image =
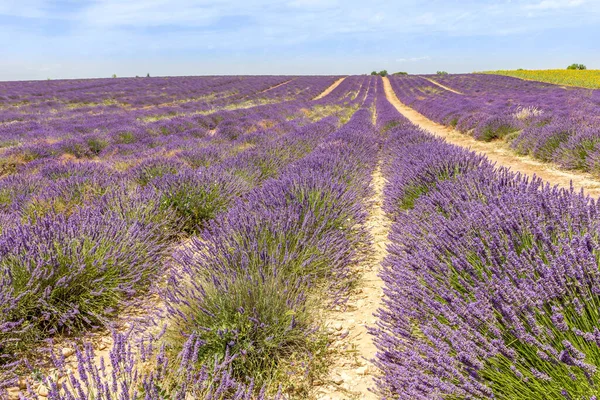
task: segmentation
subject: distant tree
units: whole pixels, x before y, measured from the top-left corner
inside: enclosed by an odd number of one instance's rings
[[[379,74],[375,71],[372,71],[370,75],[375,76],[373,75],[377,75]]]
[[[138,74],[137,76],[136,74],[135,78],[139,78]]]
[[[117,76],[118,75],[114,74],[113,73],[112,78],[117,78]]]
[[[567,67],[568,70],[585,70],[588,68],[583,64],[579,64],[575,63]]]
[[[436,74],[439,75],[448,75],[448,72],[444,71],[437,71]]]
[[[383,70],[379,72],[379,75],[383,77],[387,76],[388,74],[387,70]]]
[[[396,72],[391,75],[408,75],[408,73],[406,72]]]
[[[150,75],[148,72],[146,76],[147,77],[148,77],[149,79]]]
[[[518,68],[517,71],[524,71],[524,69],[522,68]]]

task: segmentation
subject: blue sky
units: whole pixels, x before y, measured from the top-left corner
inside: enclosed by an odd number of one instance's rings
[[[524,68],[561,68],[575,61],[600,70],[600,0],[506,0],[502,1],[410,0],[244,0],[138,0],[0,0],[0,80],[93,77],[151,75],[260,74],[357,74],[383,69],[413,73],[429,73],[441,70],[452,72],[471,72],[476,70]]]

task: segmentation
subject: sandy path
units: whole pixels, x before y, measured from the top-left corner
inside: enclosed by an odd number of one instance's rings
[[[277,88],[286,84],[287,84],[295,79],[296,78],[292,78],[292,79],[283,82],[276,85],[263,90],[257,93],[259,94],[264,93]]]
[[[437,82],[432,79],[424,77],[420,77],[422,78],[437,86],[442,88],[448,91],[455,93],[455,94],[464,95],[464,93],[458,91],[446,86],[441,84]]]
[[[329,87],[323,92],[312,100],[318,100],[322,98],[331,93],[334,89],[340,85],[345,78],[344,76],[336,81]]]
[[[355,268],[355,273],[362,275],[347,304],[347,308],[332,313],[327,324],[329,328],[337,339],[332,345],[335,362],[330,368],[329,378],[317,392],[317,398],[322,400],[347,399],[378,399],[376,395],[368,390],[374,387],[373,377],[377,373],[377,369],[371,364],[370,360],[374,359],[377,351],[372,336],[368,334],[368,326],[374,327],[377,319],[374,315],[380,305],[380,301],[383,294],[383,282],[378,275],[381,263],[387,254],[386,243],[391,222],[382,209],[385,180],[378,165],[373,174],[372,184],[374,194],[369,203],[370,215],[366,224],[374,242],[368,258]]]
[[[584,189],[586,194],[596,197],[600,196],[600,181],[594,178],[591,174],[562,170],[554,164],[540,162],[529,157],[516,155],[505,142],[488,142],[478,141],[469,136],[430,120],[415,110],[403,104],[397,97],[387,77],[383,77],[383,82],[387,99],[394,105],[396,109],[414,124],[437,136],[443,137],[449,143],[468,148],[478,153],[484,154],[493,162],[500,166],[505,166],[516,172],[520,172],[526,175],[539,177],[553,185],[569,188],[572,182],[576,190]]]

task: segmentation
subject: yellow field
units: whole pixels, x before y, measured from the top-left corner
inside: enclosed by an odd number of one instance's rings
[[[559,69],[555,70],[509,70],[487,71],[483,73],[494,74],[510,76],[525,79],[538,81],[561,85],[576,86],[596,89],[600,88],[600,70],[574,70]]]

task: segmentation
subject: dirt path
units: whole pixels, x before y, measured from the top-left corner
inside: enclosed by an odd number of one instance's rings
[[[264,93],[277,88],[286,84],[287,84],[295,79],[296,78],[292,78],[292,79],[283,82],[276,85],[263,90],[257,93],[259,94]]]
[[[374,172],[372,182],[374,194],[369,204],[371,210],[367,223],[367,227],[372,237],[373,243],[371,254],[361,265],[357,265],[355,272],[362,275],[356,289],[352,294],[345,309],[334,312],[330,317],[328,324],[329,328],[337,339],[332,345],[334,353],[335,364],[330,368],[329,379],[317,392],[317,399],[325,400],[358,399],[378,399],[376,395],[368,390],[374,387],[373,378],[377,371],[370,361],[374,359],[377,351],[371,335],[368,334],[368,326],[374,327],[376,320],[374,314],[380,305],[383,283],[378,275],[381,263],[387,254],[386,243],[389,230],[391,223],[382,208],[385,181],[379,165]]]
[[[415,110],[403,104],[397,97],[387,77],[383,79],[386,96],[399,112],[416,125],[437,136],[443,137],[449,143],[468,148],[474,151],[485,155],[493,162],[500,166],[505,166],[516,172],[520,172],[529,176],[535,175],[552,184],[562,187],[569,188],[572,182],[576,190],[584,189],[586,194],[596,197],[600,196],[600,181],[589,174],[562,170],[554,164],[540,162],[529,157],[516,155],[505,142],[488,142],[478,141],[469,136],[430,120]]]
[[[324,97],[330,93],[337,87],[340,85],[345,78],[344,76],[336,81],[329,87],[323,92],[312,100],[318,100]]]
[[[439,83],[429,78],[424,77],[420,77],[422,78],[437,86],[442,88],[448,91],[455,93],[455,94],[464,95],[464,93],[458,91],[446,86]]]

